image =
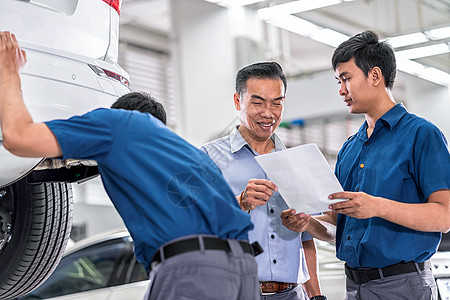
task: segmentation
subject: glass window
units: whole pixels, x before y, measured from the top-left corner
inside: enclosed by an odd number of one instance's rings
[[[107,287],[115,266],[116,259],[127,244],[127,239],[118,239],[91,246],[73,253],[63,258],[54,272],[44,284],[34,291],[20,299],[41,299],[88,291],[101,288]]]

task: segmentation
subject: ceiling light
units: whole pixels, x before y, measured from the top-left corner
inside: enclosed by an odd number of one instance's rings
[[[400,57],[410,59],[415,59],[423,57],[438,55],[450,52],[449,46],[445,43],[441,43],[439,44],[415,48],[401,51],[398,51],[397,54]]]
[[[397,69],[404,72],[417,76],[418,74],[422,73],[425,68],[422,64],[418,63],[402,57],[396,55],[396,59]]]
[[[239,7],[248,5],[264,1],[266,0],[206,0],[206,1],[218,4],[219,5],[226,7]]]
[[[337,47],[343,42],[349,39],[350,37],[348,36],[333,30],[326,28],[322,29],[321,29],[314,33],[311,37],[312,39],[325,44],[329,45],[333,47]]]
[[[265,8],[258,10],[258,13],[262,19],[269,19],[277,15],[288,15],[316,9],[333,5],[338,4],[342,2],[342,0],[298,0]]]
[[[298,34],[309,37],[321,29],[318,26],[310,22],[294,16],[290,15],[284,15],[286,16],[281,16],[273,18],[269,22],[276,26]]]
[[[416,33],[409,34],[388,38],[387,40],[392,47],[396,48],[425,42],[429,41],[426,35],[420,32],[416,32]]]
[[[428,67],[424,69],[422,73],[418,74],[418,76],[426,80],[428,80],[439,84],[444,85],[450,86],[450,74],[447,73],[441,70],[437,69],[433,67]]]
[[[446,38],[450,38],[450,25],[449,27],[445,27],[431,30],[425,32],[429,38],[433,39],[434,40],[442,39]]]
[[[441,85],[450,86],[450,74],[438,69],[431,67],[427,67],[417,62],[407,59],[403,57],[397,56],[397,69],[401,71],[421,78],[435,83]]]

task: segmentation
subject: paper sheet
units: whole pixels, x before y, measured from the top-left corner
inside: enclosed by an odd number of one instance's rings
[[[269,154],[257,156],[255,158],[272,182],[276,184],[279,192],[289,207],[295,209],[297,213],[303,212],[307,214],[323,212],[329,210],[328,206],[333,203],[342,201],[345,199],[335,199],[331,200],[327,197],[332,193],[344,191],[323,155],[315,144],[307,144],[288,149],[283,151],[274,152]]]

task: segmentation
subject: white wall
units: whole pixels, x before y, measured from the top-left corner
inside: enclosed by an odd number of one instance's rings
[[[227,10],[214,4],[201,0],[172,0],[172,8],[174,27],[173,45],[175,66],[175,96],[177,103],[177,114],[179,123],[175,131],[197,147],[212,139],[214,135],[224,130],[236,115],[233,103],[235,63],[234,50],[228,19]]]
[[[426,81],[413,76],[408,75],[405,81],[405,104],[408,110],[413,113],[425,118],[429,120],[439,127],[446,137],[448,142],[450,139],[450,90],[449,88]]]
[[[291,120],[300,118],[321,116],[322,115],[329,115],[341,113],[344,114],[349,112],[338,94],[338,86],[331,67],[329,72],[322,72],[314,74],[309,77],[295,80],[288,80],[288,85],[285,106],[284,120]]]

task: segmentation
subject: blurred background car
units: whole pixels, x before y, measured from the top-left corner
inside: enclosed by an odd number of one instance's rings
[[[26,50],[28,62],[21,75],[24,100],[35,121],[42,121],[78,115],[99,107],[108,107],[120,96],[130,91],[128,75],[117,63],[118,53],[118,35],[121,0],[2,0],[0,12],[0,30],[14,32],[22,48]],[[59,159],[33,158],[20,158],[8,153],[0,142],[0,299],[10,299],[24,294],[34,289],[49,276],[56,266],[64,250],[70,233],[72,216],[72,196],[70,182],[78,182],[98,175],[96,163],[92,161],[63,161]]]
[[[143,299],[149,285],[147,274],[143,266],[136,260],[133,250],[133,242],[128,232],[124,230],[104,233],[80,241],[69,247],[52,275],[39,287],[27,295],[19,298],[17,300],[47,299],[58,300],[80,299],[89,300],[112,300],[135,299]]]

